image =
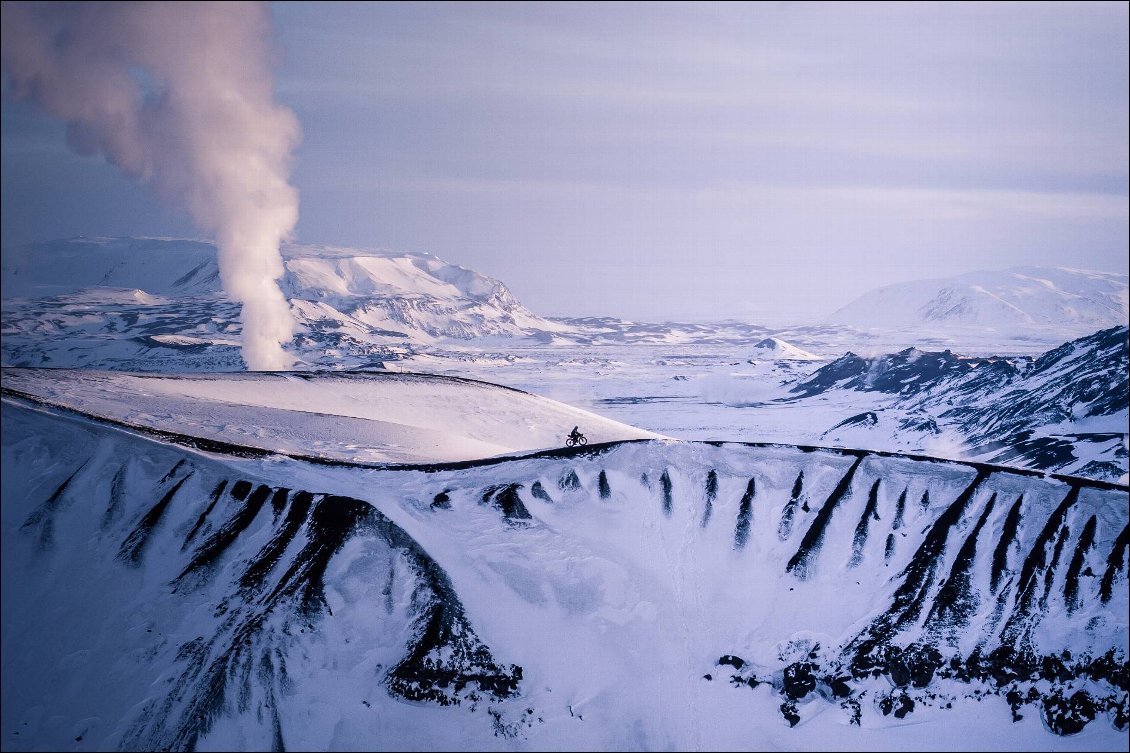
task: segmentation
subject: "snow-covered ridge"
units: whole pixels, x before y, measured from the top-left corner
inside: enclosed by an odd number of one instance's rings
[[[330,331],[340,337],[355,327],[361,335],[376,331],[389,337],[426,342],[443,337],[462,339],[489,336],[517,336],[561,330],[562,326],[536,315],[521,305],[502,282],[425,254],[395,253],[313,245],[285,244],[282,249],[285,272],[280,284],[299,323],[313,336]],[[140,298],[177,298],[185,302],[223,295],[214,245],[209,242],[158,238],[76,238],[5,249],[3,267],[4,299],[25,299],[81,295],[85,299],[102,300],[111,290]]]
[[[155,375],[51,369],[4,369],[3,392],[29,397],[41,403],[79,411],[133,427],[262,450],[356,462],[395,463],[468,460],[562,446],[569,431],[577,425],[592,443],[660,437],[648,432],[546,398],[484,382],[425,374],[370,372],[237,373],[218,375]]]
[[[1126,743],[1127,588],[1127,488],[1113,485],[859,452],[652,441],[447,469],[376,470],[273,458],[245,459],[186,450],[76,417],[4,403],[3,412],[3,530],[5,641],[22,649],[5,652],[3,727],[13,749],[85,740],[97,748],[398,747],[504,749],[619,749],[631,747],[631,719],[647,720],[649,736],[677,748],[737,749],[750,740],[770,740],[777,749],[937,748],[995,747],[1120,750]]]
[[[1058,268],[1019,267],[1000,271],[977,271],[950,278],[917,281],[885,286],[869,292],[830,315],[829,322],[866,329],[918,328],[927,331],[994,330],[1004,335],[1027,331],[1051,330],[1077,336],[1107,327],[1127,324],[1130,319],[1130,291],[1126,274]]]
[[[5,248],[3,268],[5,298],[39,297],[95,288],[138,289],[152,295],[179,295],[221,292],[215,246],[209,241],[163,238],[109,238],[83,237]],[[317,245],[284,244],[281,250],[287,272],[282,282],[290,296],[302,298],[366,296],[391,293],[495,301],[505,306],[517,304],[501,282],[426,254],[399,253]]]

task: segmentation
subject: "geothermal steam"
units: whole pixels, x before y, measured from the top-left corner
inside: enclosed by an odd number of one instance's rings
[[[294,322],[277,281],[284,271],[279,243],[292,232],[298,218],[297,192],[288,182],[290,155],[301,134],[293,112],[273,102],[269,16],[265,5],[244,3],[98,3],[32,4],[5,2],[2,6],[2,60],[14,96],[30,100],[45,111],[66,121],[68,145],[81,155],[102,154],[131,177],[152,186],[163,197],[183,205],[201,230],[215,236],[223,288],[242,304],[243,358],[249,370],[285,369],[292,363],[282,346],[293,337]]]

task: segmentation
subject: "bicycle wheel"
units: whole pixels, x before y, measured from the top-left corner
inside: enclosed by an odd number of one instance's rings
[[[586,445],[587,443],[587,438],[583,436],[581,436],[578,441],[580,445]]]
[[[570,437],[571,438],[567,438],[566,442],[566,446],[568,447],[572,447],[576,446],[577,440],[574,439]]]

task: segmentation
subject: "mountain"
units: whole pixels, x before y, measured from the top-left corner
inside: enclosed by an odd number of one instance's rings
[[[338,328],[345,322],[362,324],[372,330],[416,341],[428,341],[435,338],[471,339],[495,336],[514,337],[559,331],[564,328],[529,311],[518,302],[502,282],[473,271],[447,263],[429,255],[387,255],[318,246],[290,246],[283,249],[287,273],[280,284],[302,322],[312,329]]]
[[[79,238],[5,249],[3,268],[4,298],[4,355],[6,365],[105,368],[132,371],[230,371],[244,368],[239,350],[240,310],[221,290],[215,248],[208,242],[152,238]],[[376,368],[415,354],[422,346],[439,341],[485,340],[493,337],[548,339],[566,327],[526,310],[501,282],[424,254],[394,254],[322,246],[286,245],[282,250],[286,274],[279,282],[300,329],[289,349],[307,366]]]
[[[134,371],[230,371],[243,369],[239,348],[240,308],[221,291],[214,244],[202,241],[158,238],[75,238],[3,249],[3,352],[5,365],[78,367]],[[764,340],[770,331],[759,325],[735,321],[708,323],[647,323],[604,317],[547,319],[530,312],[500,281],[425,254],[402,254],[315,245],[288,244],[281,249],[286,273],[279,282],[301,331],[287,347],[302,366],[316,368],[382,368],[385,364],[461,347],[653,345],[741,345]],[[812,333],[825,337],[836,328],[813,328]],[[802,357],[798,348],[781,358]],[[794,334],[807,340],[804,328]]]
[[[898,353],[869,358],[863,358],[851,352],[820,368],[793,387],[790,392],[803,396],[815,395],[834,388],[881,392],[900,395],[915,394],[957,376],[966,376],[979,367],[985,369],[981,374],[1003,370],[1007,373],[1017,371],[1011,363],[998,359],[956,357],[950,350],[942,352],[924,352],[912,347]]]
[[[1123,750],[1127,739],[1127,487],[983,465],[870,452],[783,446],[637,440],[468,462],[389,466],[295,457],[138,427],[163,418],[168,400],[134,389],[135,428],[5,391],[2,410],[3,722],[5,749],[331,749],[738,749],[769,744],[776,749],[1020,749]],[[333,395],[336,382],[308,391],[307,411],[326,415],[349,400]],[[260,384],[262,402],[285,401],[278,379]],[[93,400],[91,381],[57,388]],[[208,388],[220,396],[233,390],[218,376]],[[58,377],[39,371],[24,377],[50,384]],[[522,422],[512,413],[498,415],[499,427]]]
[[[960,456],[1041,469],[1067,472],[1098,478],[1117,479],[1127,474],[1127,423],[1130,412],[1130,329],[1121,325],[1068,342],[1035,358],[968,358],[945,352],[923,352],[912,349],[869,359],[849,353],[815,371],[791,387],[792,399],[810,399],[857,391],[874,395],[871,409],[840,422],[827,431],[825,437],[854,446],[875,446],[874,433],[918,436],[928,445],[930,438],[950,431],[960,437]]]
[[[750,359],[755,360],[763,360],[814,361],[822,360],[821,358],[778,338],[770,337],[757,342],[750,353]]]
[[[1127,274],[1056,268],[1020,267],[1001,271],[977,271],[950,278],[916,281],[885,286],[869,292],[833,313],[828,322],[865,329],[913,329],[930,332],[988,332],[1006,336],[1025,334],[1036,336],[1052,331],[1061,334],[1064,339],[1127,323],[1130,318],[1130,297]]]

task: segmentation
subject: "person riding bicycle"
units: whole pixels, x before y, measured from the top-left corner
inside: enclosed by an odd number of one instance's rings
[[[574,426],[574,427],[568,436],[568,438],[574,441],[578,441],[583,435],[579,430],[579,426]]]

